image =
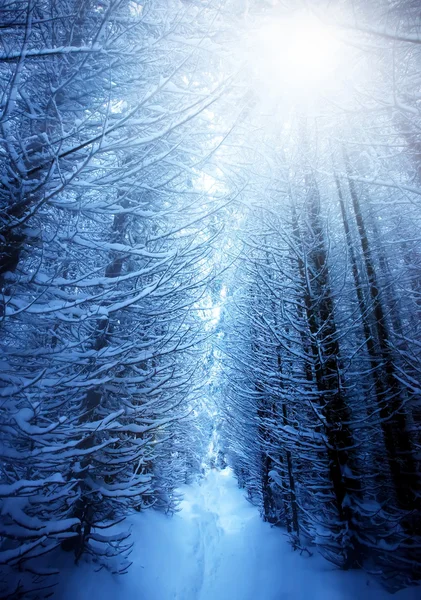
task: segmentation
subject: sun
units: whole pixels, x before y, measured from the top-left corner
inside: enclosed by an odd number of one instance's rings
[[[332,79],[338,66],[341,54],[341,43],[333,30],[311,14],[300,13],[288,18],[271,18],[260,24],[249,33],[247,41],[249,50],[247,59],[258,85],[262,86],[264,93],[287,94],[304,94],[308,92],[321,91],[326,84]]]

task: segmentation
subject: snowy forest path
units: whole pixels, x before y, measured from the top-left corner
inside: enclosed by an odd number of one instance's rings
[[[387,600],[391,597],[363,572],[340,572],[319,556],[306,557],[292,551],[282,530],[262,521],[256,508],[248,502],[229,468],[220,471],[212,468],[204,479],[182,489],[183,497],[178,514],[170,518],[156,511],[147,511],[130,519],[135,549],[131,556],[133,563],[126,576],[113,576],[105,571],[94,572],[92,565],[82,564],[76,569],[70,565],[67,571],[63,567],[60,588],[55,596],[64,600],[91,600],[96,597],[105,600],[350,600]],[[405,590],[393,598],[412,600],[418,597],[416,590]]]

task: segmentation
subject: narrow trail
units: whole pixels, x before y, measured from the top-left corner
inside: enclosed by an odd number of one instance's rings
[[[97,597],[106,600],[404,600],[415,600],[421,597],[420,590],[406,590],[392,597],[362,572],[340,572],[320,557],[306,558],[291,550],[281,530],[262,522],[256,508],[249,504],[238,487],[230,469],[220,471],[212,469],[203,481],[181,489],[184,495],[179,513],[171,519],[151,510],[132,519],[134,544],[133,563],[128,574],[117,578],[105,572],[95,573],[90,565],[65,570],[57,597],[66,600],[92,600]]]

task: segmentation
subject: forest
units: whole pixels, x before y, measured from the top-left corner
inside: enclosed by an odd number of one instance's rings
[[[113,0],[0,0],[0,598],[49,598],[54,592],[63,555],[77,568],[86,562],[117,575],[129,573],[134,537],[123,523],[134,515],[159,511],[169,516],[179,511],[180,488],[202,478],[209,444],[218,445],[212,467],[229,466],[248,500],[279,536],[287,536],[291,554],[320,554],[334,569],[369,572],[388,594],[420,583],[421,571],[421,13],[418,0]]]

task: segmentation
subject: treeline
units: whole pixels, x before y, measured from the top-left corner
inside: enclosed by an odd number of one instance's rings
[[[420,290],[421,258],[419,65],[421,59],[414,3],[402,2],[379,6],[377,16],[373,6],[358,5],[361,26],[352,39],[366,56],[358,63],[360,86],[353,96],[334,97],[331,105],[314,105],[310,111],[294,110],[278,138],[267,133],[249,149],[257,163],[262,152],[270,163],[259,187],[249,191],[243,228],[236,243],[242,248],[225,305],[223,350],[227,361],[224,401],[226,442],[229,459],[240,481],[267,521],[287,528],[293,547],[302,550],[314,544],[326,558],[343,569],[364,567],[378,575],[391,590],[421,579],[421,504],[420,465],[421,417]],[[386,36],[386,14],[391,26]]]
[[[6,0],[0,4],[0,399],[0,596],[20,597],[45,596],[54,582],[53,553],[62,549],[119,573],[128,569],[131,540],[119,524],[129,513],[152,506],[171,512],[176,504],[174,489],[200,468],[201,455],[208,442],[213,414],[207,407],[201,420],[199,400],[218,389],[209,338],[212,329],[204,324],[227,281],[219,335],[226,368],[223,403],[225,445],[230,463],[267,520],[287,528],[294,548],[316,547],[340,568],[365,567],[380,575],[391,590],[421,578],[420,448],[421,444],[420,215],[421,157],[419,3],[408,0],[352,3],[353,13],[335,13],[345,42],[358,53],[324,93],[295,102],[286,85],[271,115],[245,64],[239,67],[242,33],[268,7],[261,2],[182,0]],[[216,276],[234,261],[233,275]],[[284,14],[298,8],[283,2]],[[220,236],[227,221],[231,231]]]
[[[124,572],[129,565],[130,533],[109,529],[133,511],[153,506],[170,512],[175,507],[174,488],[199,468],[203,431],[191,421],[200,381],[201,340],[206,337],[196,309],[206,295],[213,241],[219,229],[214,213],[224,200],[221,194],[205,195],[199,184],[200,167],[214,144],[206,111],[224,90],[209,49],[197,47],[213,17],[210,8],[197,8],[166,0],[150,2],[131,0],[13,0],[1,3],[0,18],[0,204],[0,340],[1,348],[0,399],[0,533],[1,597],[42,596],[51,587],[54,559],[38,560],[59,547],[74,554],[76,562],[84,555],[114,572]]]

